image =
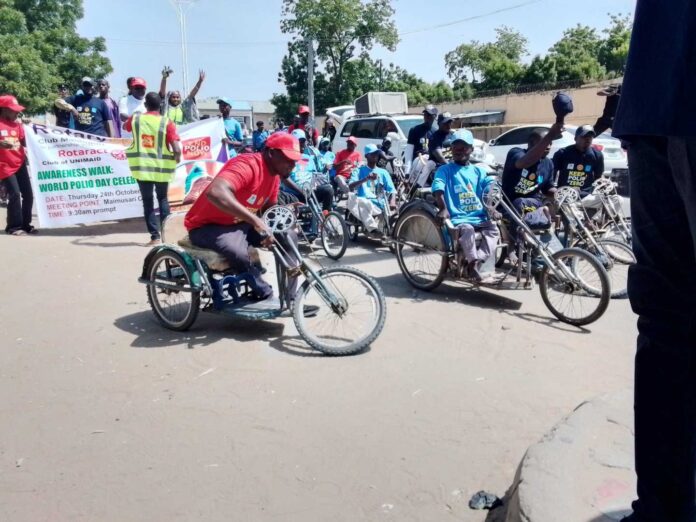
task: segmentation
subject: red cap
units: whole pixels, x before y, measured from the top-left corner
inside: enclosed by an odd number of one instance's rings
[[[131,88],[138,87],[142,87],[146,88],[147,86],[145,80],[141,78],[135,77],[131,82]]]
[[[298,114],[310,113],[311,112],[309,107],[305,105],[300,105],[298,109]]]
[[[347,138],[347,142],[354,143],[352,144],[358,145],[358,142],[356,138],[352,136],[351,136]]]
[[[284,132],[276,132],[267,138],[265,145],[266,148],[280,150],[287,159],[294,161],[298,161],[302,156],[298,139],[291,135]]]
[[[0,98],[0,108],[7,108],[13,111],[18,112],[23,112],[25,109],[25,107],[20,105],[15,97],[11,95],[2,95]]]

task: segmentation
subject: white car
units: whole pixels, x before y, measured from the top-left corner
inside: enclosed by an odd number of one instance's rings
[[[354,115],[355,113],[355,107],[352,105],[346,105],[342,106],[331,107],[326,109],[326,116],[327,120],[332,120],[336,129],[340,126],[343,120]]]
[[[332,149],[335,153],[346,148],[347,138],[353,136],[358,140],[358,151],[362,154],[365,146],[370,143],[380,145],[388,134],[392,142],[391,151],[397,158],[402,158],[408,171],[412,159],[405,155],[409,130],[423,122],[423,116],[417,114],[381,115],[353,115],[346,119],[338,129],[332,144]],[[492,163],[493,157],[488,150],[488,146],[484,141],[475,139],[472,157],[473,161],[486,161]]]
[[[543,130],[547,131],[551,128],[550,124],[533,125],[516,127],[502,134],[495,139],[490,141],[488,149],[494,156],[496,163],[504,165],[509,150],[515,147],[526,148],[529,137],[535,130]],[[611,175],[613,170],[615,175],[628,169],[626,152],[621,147],[621,141],[604,132],[593,140],[593,147],[603,153],[605,165],[604,175]],[[556,151],[575,143],[575,136],[576,126],[566,126],[561,137],[553,141],[549,157],[553,156]]]

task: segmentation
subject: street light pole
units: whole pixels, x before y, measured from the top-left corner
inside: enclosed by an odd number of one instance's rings
[[[186,20],[186,9],[192,6],[197,0],[169,0],[177,13],[180,27],[182,54],[182,76],[183,88],[182,95],[185,96],[189,91],[188,64]]]
[[[308,47],[307,51],[308,59],[308,105],[310,109],[310,118],[313,120],[315,116],[314,86],[314,47],[312,37],[307,37],[306,42]]]

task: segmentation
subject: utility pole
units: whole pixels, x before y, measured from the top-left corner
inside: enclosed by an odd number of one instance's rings
[[[308,61],[307,68],[308,66],[308,105],[310,109],[310,118],[314,121],[315,114],[314,91],[314,46],[311,37],[306,37]]]
[[[183,86],[182,95],[185,96],[189,93],[188,62],[187,35],[186,24],[186,10],[194,4],[198,0],[169,0],[177,13],[180,28],[182,55],[182,78]]]

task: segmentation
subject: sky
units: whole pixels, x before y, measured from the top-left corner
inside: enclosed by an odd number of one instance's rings
[[[458,45],[473,40],[492,41],[495,27],[506,25],[518,30],[528,38],[530,55],[543,54],[560,38],[564,30],[579,23],[602,29],[609,25],[609,13],[633,14],[636,0],[584,0],[580,3],[561,0],[393,0],[395,20],[401,39],[395,52],[375,47],[371,56],[402,67],[430,82],[447,79],[443,56]],[[277,76],[289,37],[279,30],[282,0],[197,0],[187,11],[189,77],[190,88],[197,78],[199,69],[204,69],[207,76],[198,98],[228,96],[235,100],[269,100],[273,93],[284,92],[284,86],[278,82]],[[77,24],[80,34],[88,37],[103,36],[107,42],[107,53],[115,70],[109,78],[114,96],[125,93],[125,79],[130,76],[142,76],[154,90],[158,87],[162,65],[169,65],[175,70],[168,87],[182,89],[180,36],[178,19],[170,0],[84,0],[85,17]]]

